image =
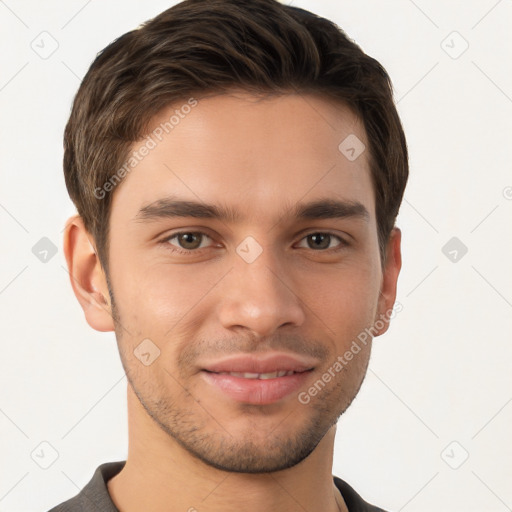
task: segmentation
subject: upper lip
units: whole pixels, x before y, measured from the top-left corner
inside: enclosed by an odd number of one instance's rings
[[[314,368],[316,361],[311,359],[294,355],[282,353],[272,353],[264,356],[244,355],[237,355],[228,357],[205,365],[202,369],[214,373],[226,372],[257,373],[270,373],[278,371],[288,371],[303,372]]]

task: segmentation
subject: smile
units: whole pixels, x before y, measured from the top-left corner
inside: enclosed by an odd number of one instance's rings
[[[282,377],[295,374],[293,373],[299,373],[292,370],[290,371],[282,370],[284,371],[279,371],[264,373],[253,373],[231,372],[220,372],[217,374],[224,375],[230,375],[236,377],[244,378],[249,379],[273,379],[278,377]]]
[[[236,402],[257,405],[268,405],[284,399],[304,387],[313,369],[298,372],[291,370],[276,371],[263,373],[241,372],[214,372],[203,370],[200,374],[213,391],[213,392]]]

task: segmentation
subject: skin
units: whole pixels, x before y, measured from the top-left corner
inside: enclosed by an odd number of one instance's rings
[[[380,266],[374,196],[366,151],[352,163],[337,148],[349,134],[354,134],[368,147],[365,131],[357,117],[345,106],[317,96],[291,94],[261,99],[240,91],[203,99],[126,177],[114,192],[110,225],[110,292],[91,237],[77,215],[68,221],[64,243],[73,289],[92,329],[115,332],[128,382],[129,451],[125,468],[108,483],[109,494],[122,512],[178,510],[217,511],[305,510],[334,512],[347,509],[340,493],[334,486],[331,473],[336,422],[357,394],[365,375],[370,354],[371,341],[307,404],[299,403],[296,392],[270,405],[248,405],[226,397],[201,377],[202,364],[230,354],[262,353],[275,350],[301,355],[314,354],[319,361],[302,391],[314,384],[362,332],[393,307],[401,264],[400,231],[395,227],[388,242],[385,264]],[[167,218],[144,222],[135,220],[141,207],[169,195],[183,199],[230,206],[243,216],[239,222],[189,218]],[[369,213],[368,219],[354,217],[300,221],[290,215],[295,204],[325,197],[363,203]],[[160,356],[146,367],[134,354],[134,349],[147,337],[160,349]],[[248,264],[235,250],[247,236],[252,236],[263,250],[259,257]],[[170,236],[180,231],[206,233],[192,242]],[[310,235],[329,232],[333,234],[320,249],[312,242]],[[152,120],[154,127],[170,117],[175,105]],[[190,249],[188,256],[171,251]],[[375,335],[386,332],[388,322]]]

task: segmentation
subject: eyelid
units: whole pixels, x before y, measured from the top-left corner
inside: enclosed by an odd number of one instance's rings
[[[164,244],[172,245],[175,251],[187,254],[200,253],[203,249],[207,249],[209,247],[205,247],[194,249],[185,249],[174,245],[170,243],[170,240],[184,234],[190,234],[201,235],[209,239],[213,242],[213,237],[207,234],[206,232],[197,230],[180,230],[182,231],[175,232],[165,237],[160,242]]]
[[[316,252],[324,252],[333,251],[339,248],[345,247],[349,245],[348,241],[338,234],[328,230],[324,231],[320,230],[315,230],[305,233],[298,242],[302,242],[306,238],[311,235],[316,234],[320,234],[327,235],[331,237],[336,238],[340,243],[336,246],[330,249],[320,250]],[[310,249],[313,250],[315,249]]]
[[[202,231],[195,229],[191,229],[187,230],[181,230],[170,234],[164,237],[159,243],[172,245],[174,247],[171,251],[183,254],[200,254],[203,250],[209,248],[205,247],[194,249],[186,249],[170,244],[170,240],[183,234],[192,234],[201,235],[209,239],[213,242],[214,238],[204,231]],[[299,239],[299,243],[312,234],[324,234],[336,238],[339,242],[339,244],[333,248],[321,250],[309,249],[315,252],[324,253],[334,252],[338,249],[341,249],[350,245],[348,241],[340,235],[329,230],[313,229],[299,234],[302,237]],[[209,247],[213,245],[211,243]]]

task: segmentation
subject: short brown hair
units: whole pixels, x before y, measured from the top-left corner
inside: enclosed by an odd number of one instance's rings
[[[97,55],[77,92],[64,136],[64,172],[67,189],[86,228],[94,238],[101,263],[108,275],[108,238],[112,192],[99,199],[95,192],[125,163],[133,143],[143,138],[153,117],[172,103],[195,96],[215,94],[240,89],[256,94],[315,93],[348,105],[363,121],[369,144],[370,167],[374,189],[381,261],[385,261],[385,248],[397,216],[408,176],[408,152],[404,133],[393,99],[392,86],[388,75],[379,62],[367,55],[335,23],[302,9],[284,5],[275,0],[185,0],[115,40]]]

